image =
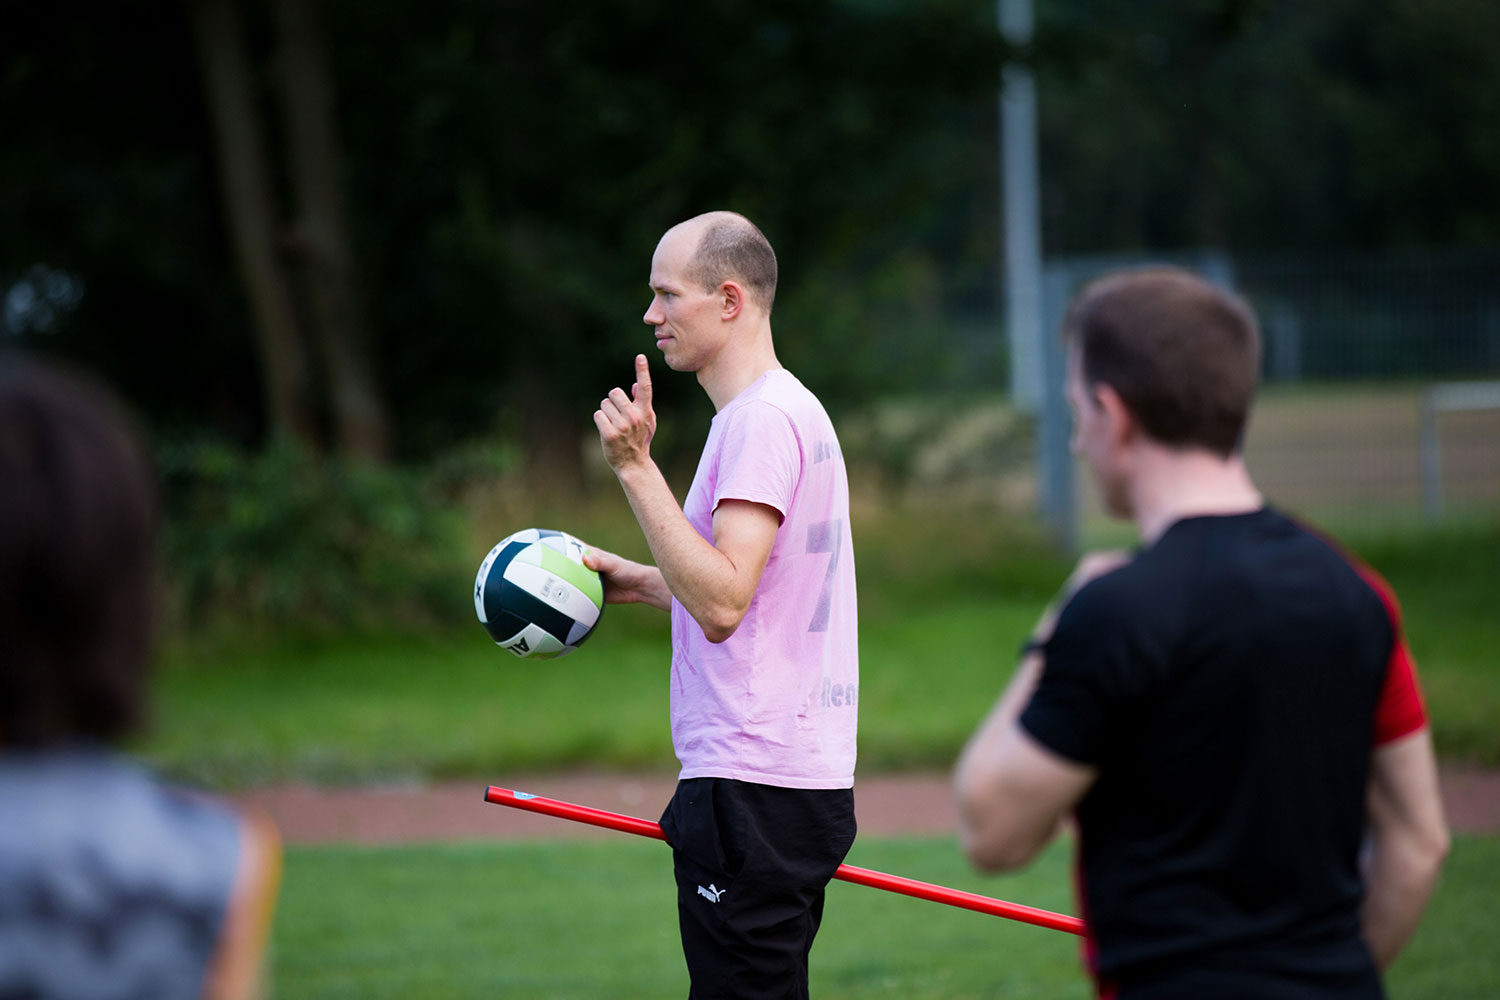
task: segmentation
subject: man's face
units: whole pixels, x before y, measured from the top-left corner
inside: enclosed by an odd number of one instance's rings
[[[1085,460],[1100,492],[1101,500],[1107,515],[1126,519],[1132,515],[1117,443],[1117,428],[1113,417],[1099,401],[1093,389],[1085,383],[1080,349],[1075,342],[1068,349],[1065,394],[1073,414],[1072,452]]]
[[[669,367],[677,371],[698,371],[714,360],[727,339],[729,326],[721,321],[722,301],[717,291],[706,291],[696,282],[687,277],[687,270],[700,235],[696,230],[677,227],[669,231],[661,240],[653,257],[649,283],[654,296],[642,320],[655,328],[656,343]]]

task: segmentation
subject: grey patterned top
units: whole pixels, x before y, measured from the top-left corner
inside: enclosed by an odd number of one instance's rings
[[[200,996],[231,896],[241,847],[239,820],[225,805],[162,785],[146,770],[107,750],[72,750],[41,752],[0,751],[0,1000],[170,1000]]]

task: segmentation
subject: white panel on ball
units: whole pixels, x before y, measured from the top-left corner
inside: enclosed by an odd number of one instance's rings
[[[535,597],[558,609],[575,621],[590,627],[598,620],[599,609],[585,594],[541,567],[522,561],[529,552],[521,552],[505,569],[504,578],[520,587]]]

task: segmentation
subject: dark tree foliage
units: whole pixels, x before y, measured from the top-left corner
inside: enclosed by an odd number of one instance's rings
[[[848,299],[914,244],[940,248],[954,200],[989,196],[981,179],[993,160],[967,160],[985,126],[999,48],[991,32],[950,10],[874,15],[826,2],[721,0],[685,5],[608,0],[589,4],[387,3],[348,5],[339,52],[340,79],[359,82],[344,94],[344,124],[350,147],[364,151],[352,180],[392,370],[403,376],[390,385],[406,438],[421,449],[438,446],[459,428],[486,430],[501,422],[543,459],[547,450],[576,450],[578,431],[607,389],[630,379],[633,353],[654,350],[642,316],[651,251],[668,225],[716,207],[740,210],[760,223],[778,248],[783,278],[775,324],[787,363],[830,375],[861,356],[857,321],[823,309],[824,299],[854,315]],[[668,405],[701,408],[697,387],[669,378],[658,386]],[[859,379],[835,377],[832,391],[858,392]]]
[[[400,457],[426,456],[472,436],[500,434],[524,444],[537,468],[573,477],[593,406],[610,387],[629,381],[633,353],[653,350],[642,316],[651,249],[666,226],[705,209],[734,208],[759,221],[779,251],[783,275],[774,324],[782,359],[838,408],[889,389],[1004,382],[948,348],[954,312],[991,314],[997,270],[996,86],[1003,57],[991,0],[762,0],[531,2],[516,0],[326,0],[325,35],[362,296]],[[1030,51],[1041,94],[1044,243],[1049,254],[1211,245],[1243,249],[1500,245],[1500,65],[1489,52],[1500,32],[1500,7],[1485,0],[1137,0],[1037,0],[1037,37]],[[15,5],[0,36],[0,295],[7,296],[0,340],[79,359],[114,382],[158,427],[260,445],[265,434],[259,363],[227,244],[206,103],[182,4]],[[265,0],[242,0],[262,104],[274,124],[275,36]],[[703,418],[707,404],[689,378],[659,378],[658,399],[670,413]],[[690,456],[702,439],[700,419],[663,420],[662,450]]]
[[[9,5],[0,41],[0,296],[11,297],[24,279],[42,296],[48,274],[68,276],[77,287],[75,307],[20,314],[13,299],[0,321],[0,341],[71,357],[105,375],[159,426],[189,428],[209,424],[244,440],[259,433],[257,372],[244,307],[228,257],[203,118],[192,40],[185,16],[176,4],[96,4],[65,8],[42,4]]]
[[[1049,253],[1215,246],[1233,249],[1387,248],[1401,246],[1496,247],[1500,239],[1500,65],[1493,57],[1494,39],[1500,36],[1500,6],[1484,0],[1165,0],[1038,0],[1038,61],[1042,135],[1044,238]]]

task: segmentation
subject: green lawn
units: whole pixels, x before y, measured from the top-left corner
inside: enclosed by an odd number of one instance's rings
[[[222,787],[293,778],[329,782],[430,778],[438,776],[493,777],[507,772],[571,766],[671,769],[667,719],[668,646],[665,615],[645,607],[610,607],[590,641],[574,655],[544,663],[518,660],[492,646],[477,622],[463,621],[429,634],[288,636],[219,634],[177,640],[167,648],[158,686],[159,725],[141,749],[173,775]],[[914,512],[856,522],[861,617],[860,768],[947,767],[1012,670],[1014,651],[1068,568],[1036,540],[993,514]],[[1431,709],[1440,752],[1500,765],[1500,672],[1493,665],[1500,638],[1500,522],[1438,532],[1349,539],[1398,589]]]
[[[274,995],[285,1000],[472,998],[503,996],[569,998],[684,996],[687,984],[677,937],[669,852],[662,844],[623,837],[594,842],[466,844],[393,848],[292,848],[274,934]],[[1073,936],[835,881],[812,961],[812,992],[823,1000],[888,997],[906,999],[988,997],[1083,998],[1089,995]],[[1500,838],[1459,838],[1443,881],[1417,937],[1387,978],[1392,996],[1407,1000],[1486,1000],[1500,994],[1500,953],[1493,948],[1491,911],[1500,887]],[[1019,875],[985,879],[968,871],[951,838],[859,841],[849,862],[1063,912],[1073,912],[1068,886],[1069,844],[1055,845],[1034,867]]]
[[[280,779],[355,781],[453,776],[485,779],[561,766],[670,769],[665,618],[648,608],[609,608],[597,633],[580,652],[561,660],[533,664],[502,653],[468,619],[430,634],[290,636],[216,633],[177,639],[168,645],[158,686],[159,726],[141,748],[170,773],[224,787]],[[598,842],[463,844],[379,849],[291,847],[274,931],[275,993],[279,998],[652,997],[685,995],[686,983],[676,935],[669,855],[661,844],[622,837]],[[949,764],[1010,673],[1014,650],[1068,568],[1030,534],[991,512],[911,512],[855,520],[861,609],[861,770]],[[813,960],[813,985],[819,998],[1086,997],[1088,992],[1069,936],[836,882]],[[1493,666],[1500,639],[1499,523],[1393,536],[1348,537],[1400,592],[1442,751],[1500,764],[1500,673]],[[1500,996],[1500,959],[1492,945],[1490,911],[1500,889],[1500,838],[1460,838],[1431,913],[1389,979],[1393,997],[1459,1000]],[[1058,845],[1025,874],[992,880],[969,873],[951,839],[860,841],[850,862],[1070,913],[1067,845]]]

